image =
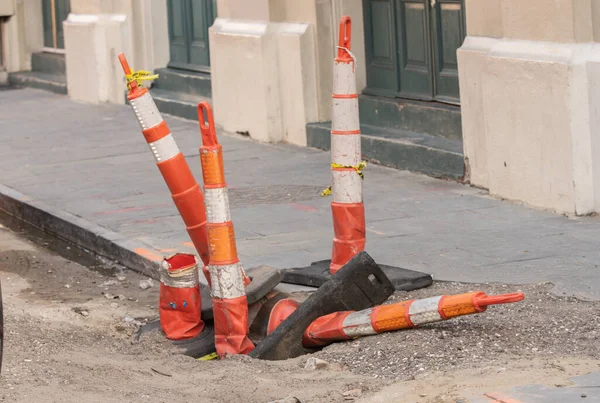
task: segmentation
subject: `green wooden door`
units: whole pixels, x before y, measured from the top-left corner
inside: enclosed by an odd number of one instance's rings
[[[367,87],[363,92],[367,94],[425,100],[436,100],[454,103],[458,102],[458,79],[456,57],[456,51],[464,39],[465,35],[463,10],[464,6],[461,0],[363,0],[367,70]]]
[[[67,18],[70,11],[70,0],[42,0],[43,23],[44,41],[44,48],[64,49],[64,33],[62,24]]]
[[[210,64],[208,29],[213,23],[216,17],[216,0],[168,0],[168,13],[170,48],[170,58],[169,67],[208,72]]]

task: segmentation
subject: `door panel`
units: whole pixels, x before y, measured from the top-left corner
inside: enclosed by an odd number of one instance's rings
[[[179,68],[198,71],[209,71],[210,61],[208,30],[213,23],[216,17],[216,7],[215,0],[168,0],[168,13],[170,48],[170,58],[169,66]]]
[[[62,24],[67,18],[70,11],[70,0],[42,0],[43,33],[44,35],[44,47],[49,48],[64,49],[64,33]]]
[[[190,30],[191,35],[190,52],[190,63],[198,65],[206,66],[210,66],[210,63],[208,29],[214,20],[211,1],[192,1],[191,4],[192,9],[191,12],[192,19],[191,17],[192,26]]]
[[[44,47],[50,48],[54,48],[53,31],[53,18],[51,0],[43,0],[42,5],[43,26],[44,40]]]
[[[363,0],[367,73],[367,87],[364,92],[370,94],[428,100],[438,100],[454,103],[458,101],[458,77],[456,52],[465,39],[464,0]]]
[[[55,0],[55,21],[57,29],[57,40],[56,47],[60,49],[64,49],[64,32],[62,23],[66,20],[70,12],[70,0]]]
[[[434,40],[434,50],[435,70],[436,88],[435,95],[436,99],[452,101],[458,102],[459,94],[458,69],[456,52],[464,40],[465,36],[463,8],[461,0],[438,0],[433,10]]]
[[[398,65],[396,47],[395,25],[393,7],[393,0],[368,0],[368,3],[364,9],[365,13],[364,17],[365,21],[366,47],[367,77],[368,86],[365,92],[375,95],[383,95],[394,96],[398,93],[399,89]]]
[[[168,13],[170,48],[170,61],[172,62],[187,63],[189,58],[186,34],[186,7],[187,0],[168,0]]]
[[[433,86],[430,47],[429,25],[428,21],[429,15],[425,0],[399,0],[397,5],[398,35],[399,50],[401,55],[400,66],[400,95],[422,99],[431,99],[433,95]]]

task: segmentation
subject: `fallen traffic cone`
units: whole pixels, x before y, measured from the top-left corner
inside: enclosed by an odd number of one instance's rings
[[[132,72],[123,53],[119,53],[118,57],[127,79],[128,89],[128,99],[140,125],[144,136],[156,160],[157,165],[172,195],[173,200],[186,226],[187,231],[194,245],[204,264],[208,264],[209,260],[208,246],[206,230],[206,215],[203,194],[192,173],[183,155],[180,151],[166,123],[161,116],[151,95],[146,88],[140,87],[141,81],[149,77],[147,72]]]
[[[255,347],[248,337],[248,310],[245,283],[246,276],[237,254],[234,229],[230,214],[228,192],[225,180],[222,152],[222,148],[217,139],[211,107],[206,101],[198,104],[198,114],[202,138],[202,145],[200,152],[206,201],[208,239],[210,257],[207,269],[210,275],[211,292],[215,327],[215,343],[218,355],[222,357],[228,354],[248,354]]]
[[[489,296],[482,292],[473,292],[465,294],[439,296],[424,299],[404,301],[399,303],[378,306],[373,308],[357,311],[336,312],[319,318],[312,322],[304,333],[303,342],[304,347],[321,347],[339,341],[386,332],[417,327],[424,324],[446,320],[460,316],[484,312],[489,305],[510,303],[522,301],[525,295],[521,292],[494,296]]]

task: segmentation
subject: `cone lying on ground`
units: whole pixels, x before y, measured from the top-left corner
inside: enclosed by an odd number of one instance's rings
[[[336,341],[342,341],[380,333],[412,328],[425,324],[446,320],[460,316],[484,312],[489,305],[502,304],[518,302],[524,299],[524,293],[518,293],[489,296],[482,292],[472,292],[458,295],[446,295],[423,299],[405,301],[397,303],[379,306],[359,311],[349,311],[337,312],[322,316],[313,321],[304,332],[302,343],[304,347],[309,348],[323,347]],[[268,333],[270,333],[286,319],[300,305],[292,299],[282,299],[274,306],[269,318]]]
[[[208,224],[207,228],[210,256],[208,265],[215,327],[215,343],[218,355],[222,357],[227,354],[247,354],[255,347],[248,337],[248,309],[245,288],[246,276],[237,254],[233,223],[230,216],[228,192],[224,174],[222,148],[217,139],[211,107],[207,102],[201,102],[198,106],[198,114],[202,138],[202,146],[200,150]]]
[[[363,336],[416,327],[425,324],[446,320],[460,316],[484,312],[489,305],[517,302],[524,299],[524,293],[518,293],[489,296],[482,292],[472,292],[467,294],[446,295],[423,299],[411,300],[393,304],[379,306],[356,312],[339,312],[321,317],[311,323],[304,333],[303,342],[304,347],[321,347],[336,341],[347,340]]]
[[[361,156],[361,141],[355,71],[355,63],[354,56],[351,52],[351,18],[345,15],[340,22],[339,40],[337,56],[334,61],[332,109],[331,145],[332,199],[331,206],[333,219],[334,235],[330,271],[332,275],[354,256],[365,248],[365,222],[362,181],[363,176],[362,171],[365,165]]]

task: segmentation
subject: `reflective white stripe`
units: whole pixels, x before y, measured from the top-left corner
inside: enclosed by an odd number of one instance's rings
[[[168,160],[174,157],[180,153],[180,151],[172,135],[170,134],[154,142],[148,144],[157,162],[160,162]]]
[[[362,180],[355,170],[332,170],[332,198],[333,202],[344,203],[358,203],[362,202]]]
[[[220,265],[208,265],[208,270],[210,274],[211,282],[211,296],[215,298],[226,299],[231,299],[240,297],[245,295],[245,290],[243,282],[243,266],[239,263],[235,263],[237,264],[218,266]]]
[[[145,94],[137,98],[130,101],[130,103],[135,113],[142,130],[154,127],[163,121],[163,120],[149,92]]]
[[[346,166],[357,166],[361,161],[361,139],[360,134],[351,134],[341,135],[331,134],[331,162]]]
[[[342,325],[343,331],[345,335],[352,338],[355,337],[371,335],[378,334],[373,328],[371,322],[371,317],[372,309],[367,309],[362,311],[354,312],[350,313],[344,320]]]
[[[354,67],[354,63],[346,63],[334,62],[333,89],[333,94],[356,94],[356,81]]]
[[[178,271],[174,273],[169,272],[170,264],[165,260],[162,261],[159,268],[160,281],[166,286],[174,288],[191,288],[199,284],[198,258],[194,256],[196,264],[188,269]]]
[[[354,131],[360,129],[359,119],[358,98],[332,98],[332,131]]]
[[[415,326],[418,325],[435,322],[443,320],[438,311],[439,302],[443,296],[438,296],[431,298],[416,300],[410,305],[409,310],[409,316],[411,321]]]
[[[228,192],[227,188],[217,188],[213,189],[205,189],[204,194],[208,222],[213,223],[223,223],[231,221],[229,205]]]

